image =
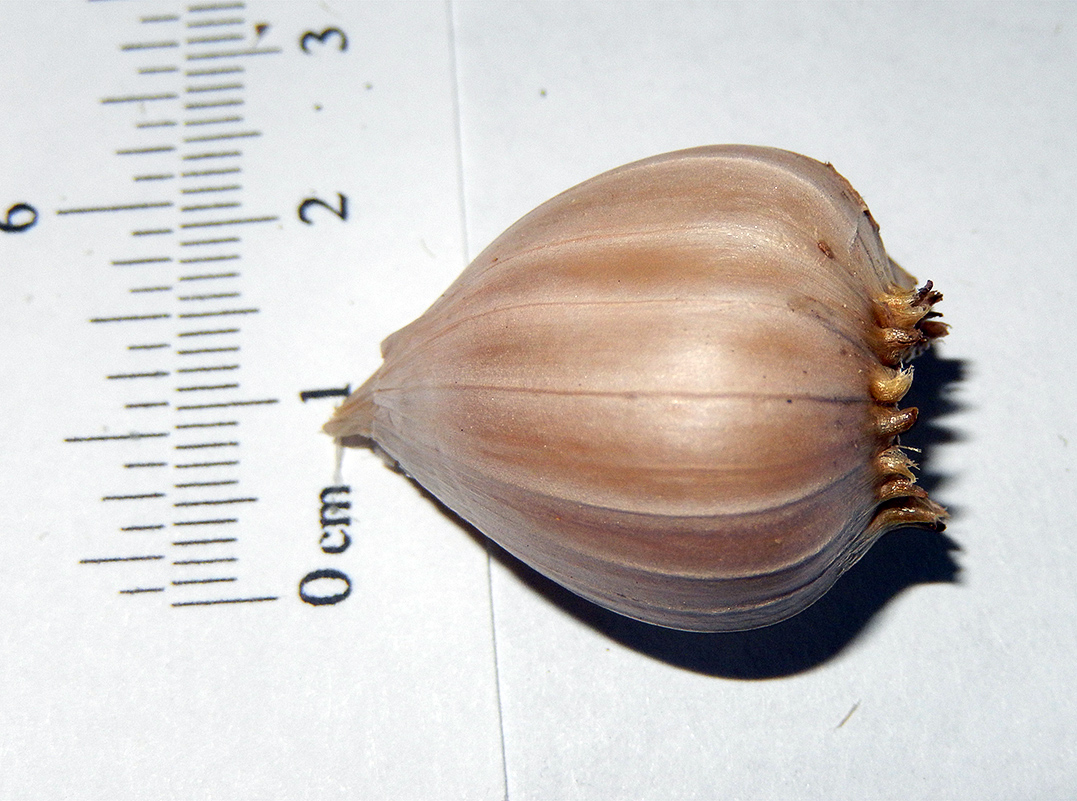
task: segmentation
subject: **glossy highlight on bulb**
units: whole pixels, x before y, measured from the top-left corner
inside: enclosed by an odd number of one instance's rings
[[[638,620],[689,631],[730,631],[770,625],[807,608],[887,530],[911,525],[941,528],[946,514],[915,482],[912,462],[897,439],[916,422],[916,409],[898,407],[913,381],[911,361],[947,331],[933,307],[942,297],[929,281],[921,287],[886,255],[875,221],[857,192],[828,164],[779,149],[732,145],[704,147],[656,156],[598,175],[539,206],[497,238],[420,318],[383,341],[383,365],[339,408],[324,430],[345,444],[370,447],[386,455],[454,511],[525,563],[587,599]]]

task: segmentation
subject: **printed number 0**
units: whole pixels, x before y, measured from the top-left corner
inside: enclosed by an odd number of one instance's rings
[[[38,215],[36,209],[25,203],[17,203],[9,208],[4,219],[0,224],[0,231],[7,232],[19,232],[27,230],[36,224]],[[17,222],[14,218],[21,214],[27,213],[31,216],[22,222]]]
[[[347,197],[338,192],[339,206],[335,208],[325,201],[318,198],[309,198],[304,200],[298,208],[298,217],[304,223],[310,225],[314,222],[307,216],[308,210],[313,206],[318,206],[323,207],[342,220],[347,220],[348,211],[347,206]]]
[[[331,27],[325,29],[319,33],[308,31],[303,34],[300,40],[300,46],[303,52],[309,54],[313,54],[308,45],[311,39],[324,46],[330,38],[336,37],[338,40],[338,50],[342,52],[347,50],[347,38],[344,32],[337,28]]]

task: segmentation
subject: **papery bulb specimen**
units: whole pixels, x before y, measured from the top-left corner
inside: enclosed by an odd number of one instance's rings
[[[915,485],[910,461],[895,440],[915,422],[916,410],[897,408],[913,377],[906,363],[947,330],[931,307],[941,298],[929,282],[922,288],[885,254],[876,223],[858,193],[829,165],[787,151],[747,146],[712,146],[660,155],[607,172],[564,192],[522,218],[485,249],[425,314],[384,341],[382,367],[345,402],[324,429],[347,444],[376,446],[455,512],[524,562],[587,599],[641,621],[684,630],[727,631],[771,625],[808,607],[887,530],[912,524],[940,528],[946,512]]]

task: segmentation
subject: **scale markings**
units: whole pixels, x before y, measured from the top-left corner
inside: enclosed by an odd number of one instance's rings
[[[166,401],[154,401],[152,402],[145,402],[125,404],[124,408],[131,409],[143,408],[166,407],[170,404]]]
[[[156,371],[152,372],[137,373],[123,374],[117,374],[105,376],[107,380],[124,379],[149,378],[167,377],[171,374],[166,371]]]
[[[259,597],[219,599],[200,601],[185,601],[172,603],[172,607],[197,606],[203,606],[246,603],[265,602],[278,600],[279,596],[264,596]]]
[[[276,404],[280,401],[277,399],[265,399],[263,400],[233,401],[232,402],[212,403],[193,405],[184,405],[176,406],[177,410],[190,410],[214,408],[239,407],[243,406]]]
[[[218,366],[209,366],[193,368],[181,368],[176,371],[178,373],[213,372],[218,371],[228,371],[238,369],[240,365],[220,365]]]
[[[129,440],[165,437],[169,436],[168,432],[154,432],[150,433],[132,433],[121,435],[106,435],[82,437],[71,437],[63,439],[66,442],[89,442],[98,441]]]
[[[137,556],[111,557],[90,558],[78,560],[80,564],[97,564],[123,562],[150,561],[161,560],[165,558],[163,555],[139,555]]]
[[[183,143],[193,143],[215,141],[221,141],[237,139],[258,137],[262,135],[260,131],[244,131],[242,132],[234,132],[222,134],[187,137],[183,139]]]
[[[170,201],[157,201],[153,202],[122,204],[103,206],[84,207],[69,209],[62,209],[55,211],[59,215],[81,214],[143,210],[172,207],[173,203]]]
[[[173,488],[190,488],[216,486],[234,485],[240,483],[235,479],[229,480],[212,481],[200,482],[190,482],[174,484]]]
[[[245,309],[236,309],[220,310],[208,312],[190,312],[177,314],[177,317],[181,319],[188,319],[214,317],[254,314],[259,312],[259,308],[247,308]]]
[[[177,560],[170,563],[177,566],[198,565],[232,563],[239,560],[235,557],[221,557],[217,558],[201,559]]]
[[[184,57],[189,61],[193,61],[254,56],[278,54],[282,52],[282,49],[278,47],[270,48],[254,48],[234,50],[224,50],[205,53],[189,53]]]
[[[137,525],[124,527],[120,528],[120,531],[137,531],[160,530],[166,527],[162,524],[154,524],[152,525]]]
[[[124,495],[118,495],[104,496],[100,499],[103,501],[116,501],[137,500],[157,498],[165,497],[165,493],[155,492],[156,493],[151,493]]]
[[[202,468],[226,466],[234,466],[239,464],[239,460],[231,460],[227,461],[177,464],[173,465],[175,469],[181,469]]]
[[[184,206],[180,208],[180,212],[204,211],[214,209],[237,208],[241,206],[241,202],[231,201],[226,202],[222,202]]]
[[[172,505],[175,507],[188,507],[199,506],[222,505],[227,505],[241,503],[250,503],[257,502],[258,498],[232,498],[232,499],[189,501],[176,502]]]
[[[177,147],[170,145],[159,145],[157,146],[152,146],[136,148],[131,148],[119,149],[115,151],[116,155],[124,156],[127,155],[141,155],[175,151]]]
[[[127,259],[117,259],[110,262],[113,266],[131,266],[147,264],[166,263],[172,262],[172,258],[167,256],[156,256],[152,257],[147,257]]]
[[[175,446],[175,450],[192,450],[216,448],[229,447],[238,447],[239,443],[235,441],[231,441],[227,442],[218,442],[202,443],[179,445]]]
[[[149,94],[133,95],[101,98],[100,102],[107,105],[112,104],[148,102],[176,99],[180,96],[176,93],[166,92],[168,93]]]
[[[196,355],[210,353],[235,352],[240,350],[240,346],[232,346],[230,347],[208,348],[185,350],[176,351],[178,355]]]
[[[191,579],[181,580],[177,580],[170,582],[174,586],[194,585],[233,582],[238,580],[237,577],[219,577],[217,578]]]
[[[145,50],[168,49],[179,47],[179,41],[162,41],[158,42],[139,42],[120,45],[120,51],[138,51]]]
[[[167,467],[167,462],[141,462],[139,463],[127,463],[122,466],[125,468],[131,469],[138,468],[144,468]]]
[[[167,313],[162,313],[158,314],[138,315],[132,315],[98,318],[90,318],[89,322],[94,323],[126,322],[161,319],[166,319],[172,316]]]
[[[136,588],[124,589],[119,591],[120,594],[137,594],[148,593],[163,592],[165,588],[163,587],[155,587],[151,588]]]

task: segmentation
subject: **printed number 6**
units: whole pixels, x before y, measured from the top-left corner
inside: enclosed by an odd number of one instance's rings
[[[310,40],[314,40],[324,46],[330,38],[336,37],[338,40],[338,50],[342,52],[347,50],[347,38],[344,32],[337,28],[330,27],[325,29],[319,33],[308,31],[303,34],[300,40],[300,46],[303,52],[308,54],[312,54],[312,50],[308,47]]]
[[[4,219],[0,224],[0,231],[7,232],[19,232],[27,230],[36,224],[38,215],[36,209],[25,203],[17,203],[9,208]],[[17,222],[15,219],[18,215],[27,213],[31,216],[22,222]]]

